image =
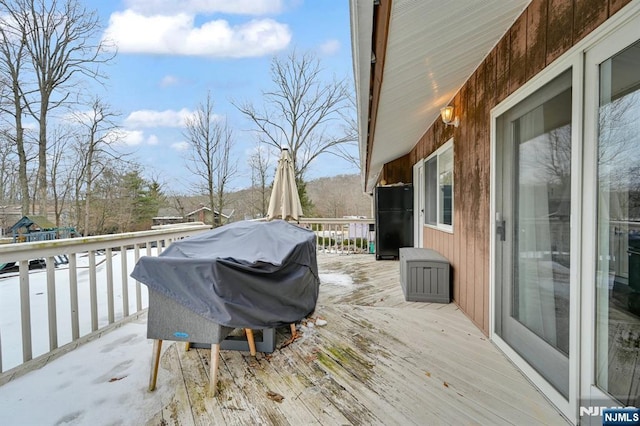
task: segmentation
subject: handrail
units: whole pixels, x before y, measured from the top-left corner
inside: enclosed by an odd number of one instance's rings
[[[143,294],[140,283],[128,277],[140,255],[140,249],[144,248],[147,255],[158,254],[173,241],[210,230],[210,226],[199,224],[193,225],[176,226],[155,230],[89,237],[72,238],[49,241],[41,241],[0,245],[0,265],[15,262],[18,266],[18,276],[22,353],[22,365],[34,361],[32,317],[32,305],[35,298],[31,294],[30,259],[45,259],[46,269],[46,288],[42,289],[38,296],[46,295],[46,305],[48,328],[49,351],[35,354],[36,358],[44,356],[60,347],[59,332],[70,336],[70,344],[88,336],[86,332],[81,336],[80,312],[82,307],[89,305],[90,315],[90,334],[98,332],[132,316],[136,316],[144,309]],[[105,254],[107,313],[106,326],[100,326],[98,307],[98,282],[104,283],[103,278],[97,275],[98,264],[95,259],[99,251]],[[3,347],[14,343],[1,340],[4,334],[9,334],[0,326],[0,383],[8,376],[12,376],[21,365],[9,365],[7,372],[3,367]],[[68,312],[59,312],[60,304],[56,299],[56,293],[63,289],[69,293]],[[114,284],[119,276],[120,283],[122,315],[116,316],[115,288]],[[79,286],[79,275],[84,273],[88,269],[88,301],[80,296],[87,290]],[[62,268],[56,267],[62,259],[66,259],[68,275],[64,285],[56,280],[56,275],[61,278]],[[121,261],[120,274],[114,274],[112,258],[119,251]],[[70,330],[61,328],[60,322],[61,314],[70,316]],[[86,254],[88,258],[88,267],[84,268],[78,265],[78,256]],[[134,301],[130,307],[129,295],[131,283],[135,283]],[[127,262],[127,252],[132,247],[134,262]],[[0,278],[7,278],[1,274]],[[154,244],[156,249],[152,250]]]
[[[317,251],[327,253],[353,254],[360,253],[373,253],[373,242],[375,234],[373,229],[374,219],[368,218],[353,217],[335,218],[306,218],[304,217],[295,222],[298,225],[313,230],[316,234]]]

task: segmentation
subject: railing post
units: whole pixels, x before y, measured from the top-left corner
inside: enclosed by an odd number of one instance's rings
[[[46,258],[47,289],[47,298],[49,337],[49,347],[51,351],[58,347],[57,334],[57,317],[56,296],[55,273],[55,258],[51,256]]]
[[[129,316],[129,304],[128,283],[127,260],[127,251],[125,246],[121,246],[120,250],[121,258],[121,267],[122,289],[123,311],[123,316],[125,317]]]
[[[114,296],[113,273],[113,268],[112,249],[108,247],[105,252],[106,260],[106,266],[107,288],[107,303],[108,319],[108,323],[111,324],[115,321],[114,306]]]
[[[136,286],[136,310],[137,312],[141,310],[142,310],[142,297],[141,286],[140,282],[136,280],[135,282]],[[140,245],[135,243],[134,248],[134,255],[136,264],[140,257]]]
[[[91,330],[95,332],[98,328],[97,296],[96,262],[94,249],[88,252],[89,264],[89,279],[90,301],[91,323]]]
[[[69,256],[69,270],[70,292],[71,323],[72,335],[72,340],[77,340],[79,337],[79,322],[78,299],[77,270],[77,258],[76,253],[71,253]]]
[[[29,260],[24,260],[19,262],[20,290],[21,314],[22,337],[23,359],[24,362],[29,361],[32,357],[31,326],[30,301],[29,268]]]

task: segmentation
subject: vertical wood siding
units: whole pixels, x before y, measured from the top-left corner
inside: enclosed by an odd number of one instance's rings
[[[386,184],[401,183],[410,183],[413,181],[412,174],[412,163],[410,161],[411,156],[408,154],[406,155],[386,164],[383,168],[380,178],[381,181],[384,180]]]
[[[388,164],[384,169],[384,177],[390,183],[411,177],[412,164],[427,157],[448,140],[454,136],[454,233],[449,233],[424,227],[424,246],[438,250],[452,262],[453,299],[478,327],[489,334],[489,265],[490,133],[490,110],[556,59],[631,0],[533,0],[456,95],[453,104],[461,122],[458,128],[444,126],[441,120],[436,120],[408,155]],[[398,170],[406,166],[406,175]]]

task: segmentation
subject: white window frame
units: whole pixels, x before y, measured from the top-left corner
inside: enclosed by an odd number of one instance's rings
[[[425,173],[424,174],[424,197],[425,221],[423,225],[430,228],[452,233],[454,228],[454,213],[455,209],[454,196],[454,190],[455,186],[454,173],[455,155],[453,138],[451,138],[429,156],[423,160]],[[440,162],[440,158],[449,148],[451,151],[452,180],[451,207],[451,224],[445,224],[440,221],[443,206],[440,191],[439,178],[441,170]],[[427,163],[434,158],[436,158],[436,192],[435,196],[436,202],[436,223],[427,223],[428,216],[427,211],[434,195],[429,192],[429,187],[427,168]]]

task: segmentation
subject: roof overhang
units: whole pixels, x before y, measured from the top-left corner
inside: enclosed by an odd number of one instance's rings
[[[440,114],[440,109],[448,105],[459,90],[531,1],[525,0],[442,1],[438,0],[379,0],[390,4],[389,20],[374,19],[374,14],[381,8],[372,0],[350,0],[351,16],[351,31],[358,114],[360,160],[364,191],[371,191],[384,164],[409,153]],[[376,33],[388,33],[381,77],[372,74],[372,53],[375,49],[371,38]],[[371,106],[373,77],[381,81],[376,106]],[[388,22],[388,28],[377,28],[375,23]]]

